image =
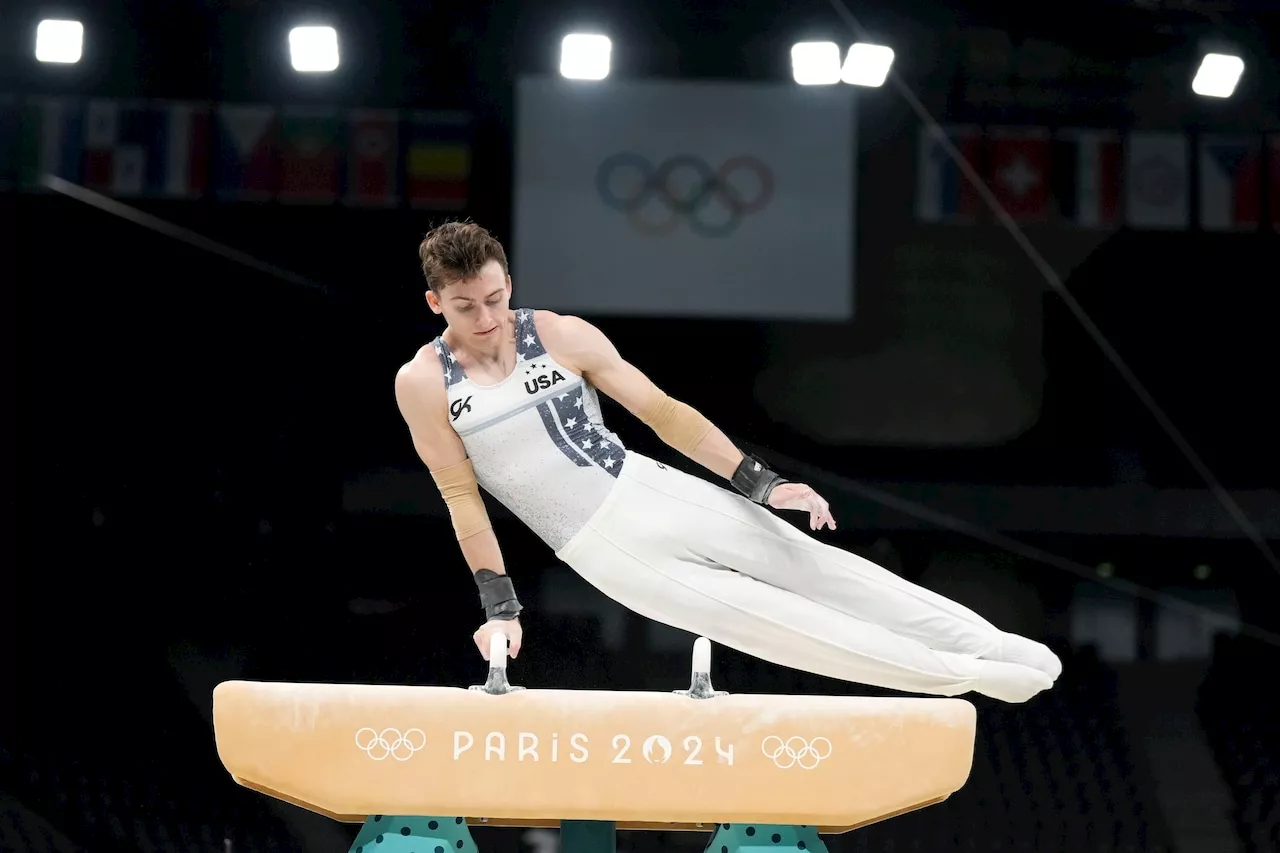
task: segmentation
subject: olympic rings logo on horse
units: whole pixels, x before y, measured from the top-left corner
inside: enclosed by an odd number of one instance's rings
[[[406,761],[414,754],[426,746],[426,735],[421,729],[411,728],[402,733],[397,728],[386,728],[379,732],[372,728],[366,727],[357,731],[355,738],[356,746],[367,753],[374,761],[381,761],[391,757],[398,761]]]
[[[775,735],[770,735],[763,740],[761,746],[764,757],[771,759],[779,769],[786,769],[795,766],[808,770],[816,768],[821,761],[829,757],[833,750],[831,742],[826,737],[816,737],[811,742],[800,736],[793,736],[785,740]]]
[[[599,196],[606,205],[627,215],[627,219],[638,231],[655,236],[672,234],[684,220],[695,234],[705,237],[727,237],[735,231],[746,217],[765,208],[774,196],[774,179],[772,171],[758,159],[746,155],[729,158],[717,169],[694,155],[675,155],[656,165],[635,152],[624,152],[607,157],[597,169],[596,186]],[[738,185],[743,178],[753,179],[756,187],[744,189]]]

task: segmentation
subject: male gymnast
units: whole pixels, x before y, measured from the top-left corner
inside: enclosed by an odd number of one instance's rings
[[[780,665],[853,682],[948,697],[972,691],[1009,702],[1024,702],[1052,685],[1062,669],[1058,658],[1041,643],[1000,630],[969,609],[797,529],[768,509],[808,512],[810,529],[836,528],[826,501],[809,486],[785,480],[754,456],[745,455],[695,408],[671,398],[619,354],[606,335],[579,317],[510,307],[512,283],[503,246],[478,224],[453,222],[432,229],[418,247],[431,311],[444,317],[448,328],[398,370],[395,385],[396,400],[417,451],[442,494],[463,556],[474,575],[486,620],[473,639],[486,658],[493,632],[506,633],[512,658],[518,655],[522,638],[519,603],[480,495],[481,486],[547,543],[562,560],[601,592],[639,614]],[[597,388],[628,410],[670,446],[727,481],[732,491],[630,451],[602,421]]]

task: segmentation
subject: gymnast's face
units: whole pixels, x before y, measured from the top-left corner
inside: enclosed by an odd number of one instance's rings
[[[464,340],[479,346],[504,340],[503,328],[509,323],[509,305],[511,290],[511,280],[498,261],[491,260],[472,278],[453,282],[443,287],[439,293],[428,291],[426,300],[434,313],[443,315],[450,328]]]

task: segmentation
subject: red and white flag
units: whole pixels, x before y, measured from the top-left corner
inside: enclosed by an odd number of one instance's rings
[[[1039,222],[1048,219],[1050,193],[1050,167],[1051,135],[1047,129],[1038,127],[1012,128],[995,127],[989,130],[986,140],[986,180],[997,199],[1016,222]]]
[[[372,110],[352,110],[347,117],[348,175],[344,203],[360,206],[392,206],[399,202],[399,114],[394,111]]]

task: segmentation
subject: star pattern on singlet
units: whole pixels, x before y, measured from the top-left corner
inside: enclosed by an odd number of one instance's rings
[[[603,426],[591,422],[584,408],[584,386],[579,386],[572,391],[561,394],[549,401],[557,419],[572,445],[598,466],[616,476],[620,471],[626,452]]]
[[[515,313],[516,331],[517,361],[520,362],[546,355],[546,351],[536,333],[534,322],[533,311],[526,309],[518,309]]]
[[[595,464],[616,477],[620,471],[626,452],[603,427],[591,422],[585,407],[585,387],[580,385],[573,390],[562,393],[541,404],[540,408],[544,407],[544,422],[550,416],[559,426],[570,446],[582,455],[565,453],[580,464]],[[535,361],[547,354],[536,331],[533,312],[527,309],[516,310],[516,330],[517,358],[526,361],[535,360],[532,365],[535,370],[541,368]]]
[[[444,341],[442,337],[438,337],[434,343],[434,348],[439,358],[445,379],[446,389],[460,382],[465,378],[465,374],[455,355]]]
[[[615,477],[620,473],[625,457],[625,450],[603,425],[592,422],[585,395],[585,385],[580,384],[576,388],[539,403],[537,407],[551,439],[565,456],[581,467],[595,464]],[[548,355],[537,333],[532,309],[516,309],[515,314],[516,367],[528,375],[545,368],[539,361]],[[433,344],[439,357],[447,388],[465,380],[465,372],[443,338],[439,336]]]

